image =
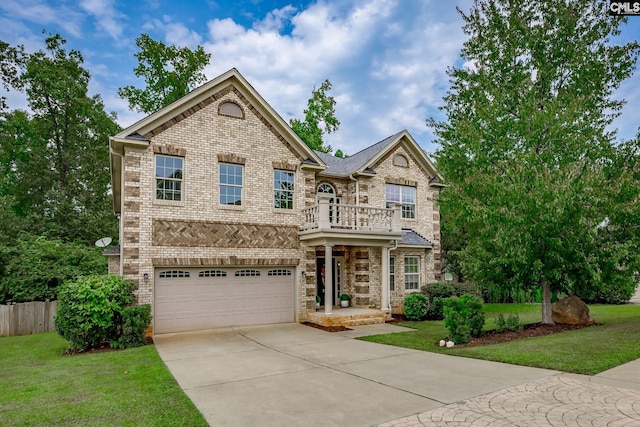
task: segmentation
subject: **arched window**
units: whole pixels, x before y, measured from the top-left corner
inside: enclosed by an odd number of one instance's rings
[[[321,183],[317,188],[317,194],[330,194],[334,195],[335,191],[332,185],[327,183]]]
[[[395,166],[408,167],[409,167],[409,164],[407,159],[404,155],[400,154],[396,154],[393,159],[393,163]]]
[[[222,103],[219,108],[219,114],[239,118],[244,118],[244,113],[241,107],[237,104],[233,102],[228,101]]]

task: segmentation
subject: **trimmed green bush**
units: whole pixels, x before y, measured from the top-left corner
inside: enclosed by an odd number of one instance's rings
[[[429,306],[429,299],[425,295],[416,292],[409,295],[404,299],[404,316],[409,320],[417,321],[421,320],[425,318],[428,312]]]
[[[421,292],[425,295],[431,300],[434,298],[446,298],[457,295],[454,285],[447,283],[429,283],[421,288]]]
[[[481,299],[472,295],[464,295],[460,297],[447,298],[444,303],[444,316],[445,326],[449,331],[451,339],[457,343],[466,343],[470,341],[471,337],[479,337],[482,333],[485,321]]]
[[[79,351],[101,347],[108,342],[119,346],[118,342],[126,330],[128,336],[123,340],[123,345],[128,344],[135,340],[136,333],[141,328],[140,324],[146,319],[144,309],[134,309],[127,311],[127,307],[135,301],[133,290],[137,287],[134,283],[119,276],[111,275],[83,276],[73,281],[66,282],[60,287],[55,320],[55,325],[58,332],[65,340],[69,341],[71,349]]]
[[[438,297],[434,297],[430,302],[426,318],[429,320],[444,320],[444,302],[446,298]]]
[[[519,331],[523,329],[523,326],[518,315],[514,313],[510,314],[506,317],[502,313],[497,316],[496,321],[496,332],[501,333],[505,331]]]
[[[120,336],[116,341],[111,343],[112,347],[117,348],[129,348],[141,346],[146,344],[146,337],[145,332],[151,321],[151,306],[147,304],[143,305],[129,306],[124,308],[122,312],[122,326]]]

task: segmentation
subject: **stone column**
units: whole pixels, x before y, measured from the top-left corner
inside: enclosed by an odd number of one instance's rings
[[[332,315],[333,293],[333,282],[332,251],[332,246],[326,243],[325,248],[325,278],[324,282],[325,290],[325,315]]]
[[[389,247],[382,247],[381,266],[382,273],[381,282],[381,307],[382,311],[389,311],[389,252]]]

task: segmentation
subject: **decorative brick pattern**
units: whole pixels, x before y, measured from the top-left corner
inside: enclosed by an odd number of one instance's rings
[[[185,221],[154,219],[153,224],[153,246],[173,246],[192,247],[196,246],[211,247],[260,248],[287,248],[292,249],[298,247],[298,227],[270,225],[262,225],[214,222]]]
[[[385,179],[385,183],[401,185],[417,187],[418,186],[418,182],[417,181],[401,178],[386,177]]]
[[[152,147],[154,153],[159,154],[184,157],[186,155],[186,149],[182,147],[178,147],[170,144],[153,144]]]
[[[216,267],[257,266],[295,266],[299,264],[299,259],[293,258],[240,258],[232,255],[228,257],[212,258],[153,258],[152,262],[155,267],[172,266],[185,266],[195,267],[199,266]]]
[[[234,164],[245,165],[246,163],[246,158],[244,157],[239,156],[235,154],[227,154],[219,153],[217,156],[219,162],[226,163],[230,163]]]
[[[298,170],[298,165],[286,161],[280,160],[282,161],[276,161],[272,162],[273,168],[275,169],[284,170],[288,171],[295,172]]]

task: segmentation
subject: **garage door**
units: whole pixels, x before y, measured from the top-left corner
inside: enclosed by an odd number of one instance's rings
[[[294,269],[285,267],[259,268],[183,268],[175,267],[156,269],[155,274],[154,319],[154,333],[161,333],[189,331],[231,326],[285,323],[294,321]]]

